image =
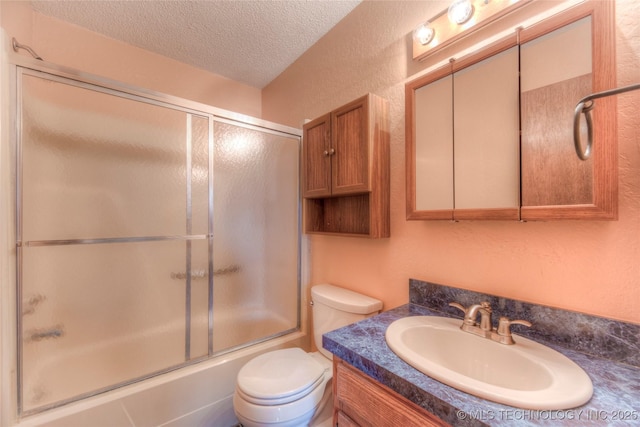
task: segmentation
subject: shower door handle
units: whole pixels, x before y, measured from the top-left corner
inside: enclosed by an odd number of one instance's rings
[[[221,268],[214,270],[213,275],[215,276],[220,275],[224,275],[239,272],[241,268],[239,265],[234,264],[227,267]],[[198,279],[204,279],[208,278],[207,272],[204,268],[200,270],[192,270],[191,275],[191,280]],[[188,277],[186,272],[172,272],[170,275],[172,279],[180,280],[184,280]]]
[[[191,273],[191,278],[192,280],[197,279],[203,279],[208,277],[207,271],[203,269],[201,270],[192,270]],[[185,272],[172,272],[170,275],[172,279],[183,280],[187,279],[187,273]]]

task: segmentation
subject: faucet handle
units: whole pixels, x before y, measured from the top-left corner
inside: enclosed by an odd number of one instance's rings
[[[510,326],[514,324],[530,327],[533,325],[529,321],[523,320],[511,320],[506,317],[500,317],[498,327],[496,333],[496,340],[504,344],[514,344],[515,342],[512,337]]]

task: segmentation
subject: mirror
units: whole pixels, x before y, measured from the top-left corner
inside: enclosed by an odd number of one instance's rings
[[[615,98],[603,99],[593,112],[594,152],[590,159],[583,161],[576,156],[573,144],[573,115],[577,101],[592,93],[616,87],[615,70],[615,53],[614,2],[588,1],[521,31],[521,44],[522,190],[522,220],[567,219],[617,219],[617,139]],[[581,124],[582,139],[586,139],[586,123]]]
[[[511,38],[506,42],[481,54],[491,53],[489,57],[477,63],[470,57],[470,66],[454,63],[454,91],[453,95],[454,125],[454,219],[518,219],[519,201],[519,128],[518,105],[518,51],[515,38]]]
[[[453,169],[453,76],[450,74],[415,89],[415,111],[420,113],[415,120],[415,142],[415,162],[416,166],[415,185],[415,211],[430,212],[433,219],[452,219],[452,211],[454,206]]]
[[[416,189],[408,196],[407,219],[517,219],[519,207],[519,128],[518,105],[518,51],[515,35],[459,61],[452,61],[450,65],[408,84],[406,88],[408,129],[407,164],[416,166],[414,173],[409,175],[407,185]],[[415,199],[410,197],[415,192]]]

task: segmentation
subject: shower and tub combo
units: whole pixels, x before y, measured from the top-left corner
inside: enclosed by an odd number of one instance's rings
[[[4,216],[14,221],[15,246],[9,261],[15,264],[15,287],[2,293],[15,297],[15,321],[14,366],[2,375],[12,378],[11,392],[3,391],[3,409],[8,399],[14,404],[13,419],[24,425],[78,411],[88,401],[87,409],[108,408],[115,402],[134,425],[141,397],[155,395],[163,418],[148,422],[157,426],[178,418],[158,396],[179,395],[180,413],[216,417],[221,425],[234,421],[231,399],[237,373],[242,365],[258,354],[276,348],[297,346],[306,341],[301,331],[299,162],[300,131],[165,95],[139,90],[34,60],[19,59],[7,65],[11,98],[10,160],[2,156],[3,183],[10,182],[15,204]],[[194,396],[184,392],[187,383]]]

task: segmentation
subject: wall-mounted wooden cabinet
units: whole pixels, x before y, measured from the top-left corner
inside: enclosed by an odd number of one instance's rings
[[[513,219],[532,220],[555,219],[615,219],[617,215],[617,137],[615,125],[615,102],[613,98],[598,100],[594,118],[594,152],[590,161],[582,162],[575,153],[573,139],[573,111],[578,100],[591,93],[615,87],[615,47],[613,20],[613,2],[587,1],[522,30],[471,55],[455,61],[406,85],[407,219]]]
[[[387,101],[375,95],[369,94],[303,125],[303,162],[302,177],[305,217],[305,233],[315,233],[360,236],[375,238],[389,237],[389,125]]]

